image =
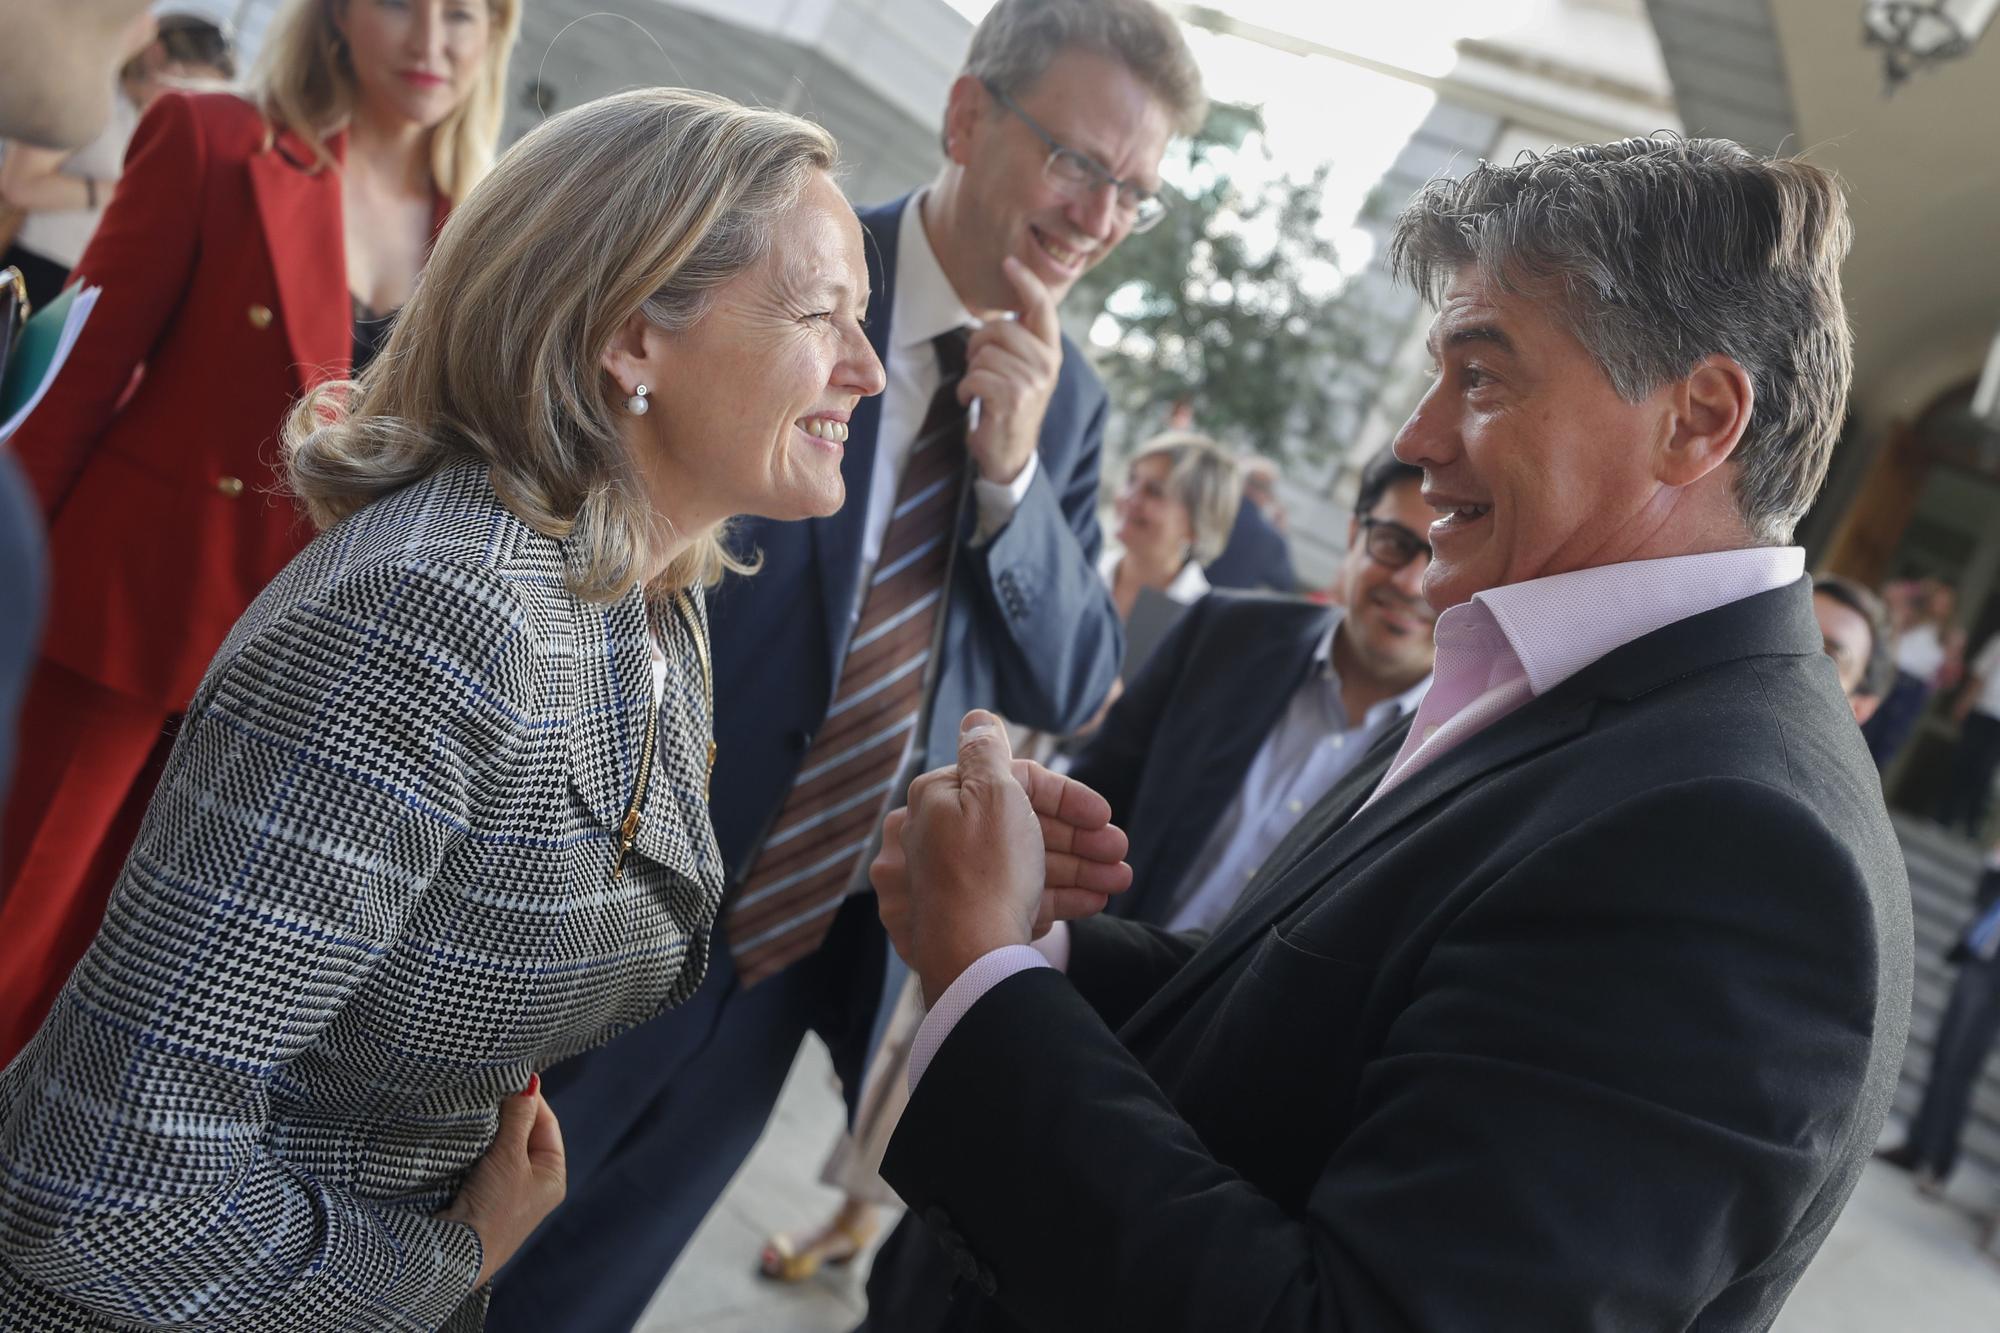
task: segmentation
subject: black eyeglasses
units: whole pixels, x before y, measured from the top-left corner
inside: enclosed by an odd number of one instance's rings
[[[1391,571],[1403,569],[1420,555],[1428,562],[1433,556],[1433,547],[1401,523],[1366,515],[1358,521],[1364,535],[1364,547],[1371,558]]]
[[[1066,198],[1080,202],[1107,185],[1115,191],[1116,207],[1129,221],[1131,232],[1146,232],[1164,217],[1166,202],[1156,193],[1144,189],[1128,180],[1121,180],[1094,159],[1061,143],[990,81],[980,81],[997,103],[1021,120],[1050,150],[1042,168],[1045,180]]]

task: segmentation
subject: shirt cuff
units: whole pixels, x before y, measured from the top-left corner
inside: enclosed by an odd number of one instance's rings
[[[923,1020],[912,1044],[908,1073],[908,1086],[913,1094],[929,1064],[958,1021],[992,988],[1018,972],[1052,965],[1042,952],[1029,945],[1009,945],[991,951],[980,957],[951,984]]]
[[[1057,920],[1039,940],[1033,941],[1031,946],[1040,952],[1049,965],[1066,974],[1070,957],[1071,945],[1069,922]]]
[[[1031,452],[1027,462],[1011,483],[1003,484],[988,481],[982,477],[975,477],[973,484],[977,513],[977,523],[973,545],[985,545],[1005,527],[1024,499],[1039,467],[1038,454]]]

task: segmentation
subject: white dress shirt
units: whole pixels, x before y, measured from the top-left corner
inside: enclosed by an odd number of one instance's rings
[[[859,596],[866,588],[882,547],[904,466],[942,377],[932,339],[953,329],[976,327],[978,322],[952,287],[930,243],[921,219],[922,192],[911,196],[901,215],[889,330],[890,343],[883,358],[886,376],[862,544],[862,571],[851,619],[860,615]],[[978,519],[974,545],[982,545],[1003,529],[1025,496],[1039,465],[1033,453],[1013,483],[1002,485],[976,477],[973,486]]]

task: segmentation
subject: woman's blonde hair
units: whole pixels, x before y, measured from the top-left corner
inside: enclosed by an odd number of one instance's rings
[[[838,150],[825,130],[807,121],[692,90],[650,89],[599,99],[553,118],[518,142],[450,219],[386,346],[357,383],[327,385],[300,402],[284,430],[285,467],[290,485],[322,528],[454,461],[485,462],[497,494],[527,525],[567,543],[570,591],[589,600],[614,600],[658,563],[652,555],[667,538],[617,429],[625,394],[601,367],[602,352],[636,312],[664,331],[687,330],[703,317],[716,290],[764,256],[775,220],[798,203],[816,172],[832,172]],[[652,585],[671,592],[745,568],[728,557],[720,528],[698,535]],[[719,393],[756,393],[759,385],[715,385]]]
[[[1163,458],[1169,463],[1166,484],[1170,494],[1188,510],[1192,535],[1191,558],[1204,565],[1218,557],[1227,545],[1242,497],[1242,468],[1232,453],[1209,437],[1191,431],[1171,431],[1147,440],[1129,460],[1128,472],[1150,458]]]
[[[324,141],[349,121],[357,89],[344,42],[334,22],[335,8],[351,0],[288,0],[276,16],[250,78],[249,96],[275,130],[290,130],[312,145],[321,165],[334,165]],[[435,129],[431,141],[432,175],[437,190],[454,204],[462,202],[492,164],[504,115],[509,61],[521,20],[520,0],[485,0],[490,17],[490,43],[469,95]]]

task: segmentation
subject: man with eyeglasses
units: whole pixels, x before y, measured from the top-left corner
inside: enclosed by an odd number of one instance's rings
[[[1111,900],[1110,913],[1175,930],[1212,930],[1296,822],[1384,738],[1399,738],[1429,684],[1434,652],[1432,611],[1421,592],[1432,549],[1422,536],[1436,515],[1421,499],[1422,471],[1383,451],[1363,471],[1337,591],[1339,606],[1224,591],[1195,604],[1114,708],[1069,775],[1104,796],[1130,841],[1133,888]]]
[[[806,523],[743,523],[738,553],[762,557],[756,577],[728,579],[709,599],[718,711],[711,806],[729,888],[699,992],[675,1011],[543,1076],[569,1148],[569,1196],[497,1283],[488,1329],[598,1333],[631,1329],[681,1249],[760,1135],[808,1027],[826,1039],[850,1098],[858,1095],[882,1000],[901,990],[865,874],[878,828],[915,773],[951,759],[964,710],[991,707],[1026,726],[1062,734],[1092,718],[1115,680],[1123,648],[1119,619],[1095,568],[1101,542],[1096,513],[1107,394],[1058,324],[1056,308],[1080,275],[1161,214],[1159,167],[1171,134],[1197,129],[1206,112],[1200,77],[1175,22],[1147,0],[1001,0],[979,26],[942,118],[943,168],[923,192],[861,213],[870,265],[869,335],[888,372],[886,393],[863,401],[839,440],[847,500],[838,515]]]

